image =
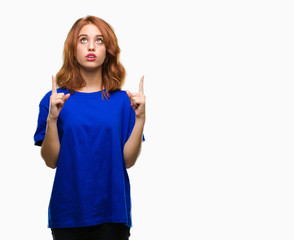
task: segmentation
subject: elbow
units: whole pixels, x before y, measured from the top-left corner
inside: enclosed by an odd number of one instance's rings
[[[57,164],[50,160],[48,156],[44,153],[44,150],[43,152],[41,148],[41,156],[43,159],[47,167],[54,169],[57,167]]]
[[[132,155],[130,155],[124,154],[126,168],[128,169],[134,166],[137,161],[138,158],[140,154],[140,150],[139,153]]]
[[[134,166],[136,162],[137,157],[136,159],[136,157],[132,155],[124,154],[124,159],[126,168],[128,169]]]
[[[50,161],[47,159],[43,157],[43,158],[45,162],[46,166],[52,169],[55,169],[57,167],[57,163],[56,165],[53,161]]]
[[[45,161],[47,167],[52,168],[50,169],[55,169],[57,166],[53,164],[49,163]]]
[[[134,163],[126,163],[126,168],[128,169],[134,166],[135,165],[135,161]]]
[[[128,160],[125,160],[125,164],[127,169],[131,168],[132,167],[136,164],[138,157],[139,156],[130,156],[126,159]]]

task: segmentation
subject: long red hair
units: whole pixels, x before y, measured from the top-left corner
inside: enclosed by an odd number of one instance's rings
[[[103,90],[102,92],[105,97],[109,96],[109,91],[113,91],[120,90],[124,82],[126,73],[125,74],[125,69],[119,61],[120,49],[118,45],[117,38],[112,27],[108,23],[101,19],[97,17],[93,16],[87,16],[87,17],[78,19],[74,24],[69,32],[64,45],[63,61],[63,65],[55,77],[60,88],[64,89],[66,88],[72,91],[75,91],[85,86],[86,82],[83,78],[80,73],[79,62],[78,64],[76,56],[78,36],[81,29],[86,25],[90,23],[96,25],[101,32],[103,36],[103,41],[105,45],[106,49],[106,57],[102,66],[102,78],[101,89],[105,88],[106,96]]]

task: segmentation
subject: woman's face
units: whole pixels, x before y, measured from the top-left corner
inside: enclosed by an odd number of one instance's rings
[[[98,28],[93,24],[87,24],[81,29],[78,37],[77,50],[77,60],[80,65],[84,70],[88,71],[92,71],[98,69],[103,63],[106,56],[106,48],[103,41],[103,37],[102,34]]]

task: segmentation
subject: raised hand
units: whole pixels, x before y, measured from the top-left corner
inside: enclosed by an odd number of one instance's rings
[[[131,102],[131,106],[132,106],[135,112],[136,116],[136,118],[141,119],[145,119],[145,98],[143,85],[144,81],[144,76],[142,76],[140,80],[139,88],[139,92],[137,93],[131,93],[130,91],[126,91],[127,94]]]
[[[57,120],[60,112],[63,107],[65,102],[67,101],[70,96],[70,94],[69,93],[65,95],[64,93],[57,93],[57,89],[56,84],[57,86],[56,79],[53,75],[52,77],[52,93],[50,99],[50,105],[48,118],[49,118],[52,120]]]

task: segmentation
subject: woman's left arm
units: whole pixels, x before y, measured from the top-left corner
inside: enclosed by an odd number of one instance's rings
[[[127,168],[133,167],[139,155],[141,150],[141,146],[143,135],[143,131],[145,123],[146,118],[145,113],[145,97],[143,89],[143,86],[144,76],[142,76],[140,82],[139,89],[139,93],[132,93],[128,91],[126,91],[129,98],[131,102],[131,106],[132,106],[135,112],[136,117],[135,120],[135,124],[134,126],[131,134],[124,146],[123,152],[125,163]]]

